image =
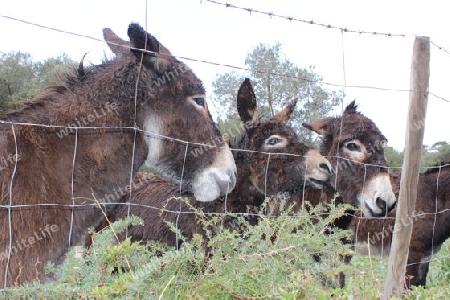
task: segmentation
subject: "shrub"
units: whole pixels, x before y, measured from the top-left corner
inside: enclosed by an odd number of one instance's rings
[[[48,284],[31,283],[18,287],[6,289],[0,296],[7,298],[65,299],[208,299],[247,299],[252,298],[275,299],[328,299],[332,297],[339,299],[379,299],[383,288],[386,267],[382,261],[377,262],[366,256],[357,255],[348,266],[341,262],[342,255],[352,254],[351,245],[342,244],[341,240],[350,237],[351,233],[331,227],[333,221],[343,215],[347,207],[330,205],[313,208],[294,214],[287,208],[277,218],[269,214],[260,214],[258,225],[251,226],[244,216],[226,216],[219,214],[207,215],[201,212],[196,212],[199,221],[205,229],[205,235],[195,235],[192,240],[184,242],[179,250],[152,241],[145,243],[131,243],[129,238],[118,244],[116,234],[122,232],[131,224],[135,225],[142,224],[142,219],[131,217],[113,223],[103,231],[93,234],[93,243],[81,259],[74,249],[68,254],[67,261],[61,266],[48,265],[48,271],[58,275],[58,280]],[[430,290],[414,289],[405,293],[406,299],[427,298],[433,295],[445,298],[450,294],[449,289],[434,287]],[[347,285],[343,288],[337,288],[337,275],[341,272],[347,273]],[[234,217],[231,230],[222,227],[222,220]]]

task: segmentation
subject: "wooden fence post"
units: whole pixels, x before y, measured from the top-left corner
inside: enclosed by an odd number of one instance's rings
[[[406,134],[404,158],[401,177],[399,198],[396,207],[396,219],[388,264],[388,271],[385,283],[383,297],[388,300],[392,295],[401,296],[404,290],[406,265],[407,261],[412,230],[413,218],[417,194],[417,187],[420,168],[420,162],[424,132],[424,128],[428,97],[430,50],[430,42],[429,37],[416,37],[414,42],[411,69],[411,87]]]

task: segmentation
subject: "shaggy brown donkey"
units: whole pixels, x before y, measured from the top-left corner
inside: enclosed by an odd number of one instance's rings
[[[34,280],[45,281],[51,279],[43,272],[47,261],[61,263],[69,247],[79,242],[87,227],[94,225],[99,217],[99,211],[95,209],[94,199],[101,199],[105,202],[120,202],[119,190],[126,191],[130,189],[130,179],[146,159],[151,167],[162,171],[172,178],[181,177],[184,187],[192,191],[197,200],[210,201],[231,191],[235,184],[235,164],[231,153],[212,120],[204,98],[205,91],[201,81],[185,64],[168,55],[168,50],[137,24],[132,23],[127,30],[133,49],[127,48],[114,59],[86,69],[80,68],[78,74],[68,77],[64,86],[53,87],[45,94],[38,96],[26,105],[23,109],[0,116],[0,159],[3,163],[0,172],[0,222],[2,230],[0,236],[0,288]],[[215,140],[219,147],[198,157],[189,154],[197,143],[207,143]],[[175,74],[164,84],[159,84],[158,79],[168,74]],[[177,139],[190,141],[177,143]],[[169,135],[172,139],[163,138]]]
[[[384,151],[387,141],[373,121],[357,111],[357,107],[353,101],[346,108],[341,117],[335,117],[327,118],[310,123],[303,123],[303,126],[318,133],[322,138],[320,153],[330,161],[335,171],[334,190],[338,192],[342,201],[361,209],[365,216],[379,217],[384,216],[394,207],[396,200],[388,174],[388,165],[385,159]],[[331,189],[325,189],[325,198],[330,199],[335,192]],[[307,199],[314,203],[318,199],[317,195],[309,195]]]

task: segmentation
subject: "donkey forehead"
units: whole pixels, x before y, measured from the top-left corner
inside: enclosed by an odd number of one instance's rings
[[[352,118],[343,118],[342,121],[338,119],[334,125],[334,143],[338,143],[342,145],[345,142],[352,140],[358,140],[366,146],[377,145],[377,147],[381,144],[385,145],[387,140],[386,138],[372,121],[362,115],[352,115]]]
[[[353,137],[360,139],[362,141],[368,142],[379,140],[386,140],[382,133],[372,120],[368,118],[361,114],[354,114],[348,115],[344,114],[341,121],[341,118],[334,121],[335,132],[337,136],[341,136],[341,140],[345,138],[346,139]]]
[[[258,125],[253,131],[250,137],[252,141],[257,142],[261,142],[272,135],[277,135],[284,136],[289,139],[296,139],[297,137],[293,129],[289,127],[285,124],[281,122],[268,121]]]
[[[194,80],[184,81],[183,87],[183,91],[187,94],[190,94],[194,95],[195,94],[202,95],[206,94],[206,92],[203,84],[201,80],[197,78],[197,80]]]
[[[146,68],[147,80],[143,79],[147,82],[147,87],[161,95],[168,94],[172,96],[192,95],[199,94],[205,94],[205,89],[203,83],[189,67],[182,62],[175,60],[172,63],[165,66],[164,71],[159,71],[153,68],[148,67]]]
[[[268,122],[260,125],[253,131],[250,137],[250,140],[254,149],[261,149],[268,138],[272,136],[282,137],[286,139],[285,147],[287,152],[292,152],[296,154],[302,154],[308,150],[309,150],[309,147],[302,143],[293,129],[288,126],[284,123],[280,122]]]

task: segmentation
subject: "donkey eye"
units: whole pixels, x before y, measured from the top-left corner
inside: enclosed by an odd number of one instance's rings
[[[202,107],[204,107],[205,101],[203,97],[193,97],[192,100],[193,98],[193,102],[194,100],[196,104]]]
[[[264,143],[262,147],[263,150],[271,151],[275,150],[279,150],[285,147],[287,147],[288,143],[288,141],[286,137],[285,136],[275,135],[270,135],[266,140],[265,138]]]
[[[188,97],[187,98],[188,101],[192,101],[190,102],[198,108],[196,109],[205,110],[207,106],[207,104],[205,100],[205,94],[195,94]]]
[[[361,151],[361,150],[360,146],[355,143],[351,142],[349,143],[348,143],[345,145],[348,150],[353,151]]]
[[[282,140],[282,139],[275,137],[271,138],[266,142],[266,144],[271,145],[275,145],[283,141]]]

